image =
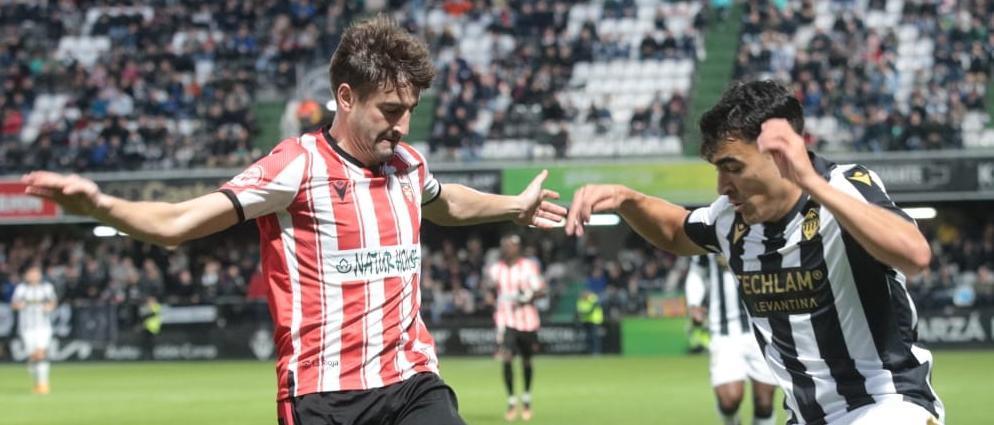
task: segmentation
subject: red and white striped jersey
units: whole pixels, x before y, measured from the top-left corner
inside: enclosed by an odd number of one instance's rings
[[[527,291],[535,292],[542,288],[543,282],[538,261],[520,257],[513,264],[509,264],[503,260],[498,261],[489,266],[487,270],[487,276],[490,282],[497,287],[497,301],[494,314],[495,323],[498,330],[510,328],[520,331],[537,331],[540,326],[539,312],[534,303],[519,303],[520,296]]]
[[[242,220],[256,218],[260,233],[262,270],[268,285],[269,308],[274,322],[277,351],[278,399],[318,392],[373,389],[402,381],[420,372],[438,372],[434,343],[419,314],[421,255],[420,241],[421,205],[439,197],[441,186],[429,171],[422,155],[405,143],[398,144],[394,158],[371,170],[341,149],[325,129],[283,141],[270,153],[220,188],[233,202]]]

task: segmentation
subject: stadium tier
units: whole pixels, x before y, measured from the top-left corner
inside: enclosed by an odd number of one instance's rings
[[[790,81],[807,114],[807,127],[819,149],[841,151],[876,151],[978,148],[994,146],[994,132],[989,129],[989,100],[984,100],[991,83],[994,48],[994,10],[988,2],[935,3],[894,0],[873,1],[790,1],[778,6],[765,2],[747,1],[733,78],[773,78]]]
[[[414,141],[441,161],[557,159],[696,155],[684,149],[688,128],[696,125],[688,114],[695,94],[711,90],[694,79],[700,64],[732,70],[734,79],[775,78],[790,81],[808,112],[808,130],[818,148],[837,152],[994,147],[994,130],[989,129],[989,92],[994,36],[987,29],[994,27],[989,2],[952,3],[940,5],[901,1],[744,2],[741,22],[719,22],[740,28],[739,47],[731,63],[712,58],[703,46],[714,28],[710,3],[651,1],[563,2],[531,1],[449,7],[449,1],[391,2],[393,15],[428,41],[439,72]],[[307,71],[325,71],[328,55],[350,20],[362,13],[352,2],[72,2],[13,3],[0,6],[5,35],[0,54],[3,65],[1,170],[15,173],[32,167],[75,171],[240,166],[263,154],[276,140],[259,140],[260,135],[276,139],[281,126],[266,114],[267,121],[259,123],[257,105],[290,99],[287,117],[302,120],[305,126],[327,121],[328,113],[317,108],[299,109],[296,106],[315,99],[322,105],[329,97],[327,83],[316,84]],[[283,127],[300,131],[299,121]],[[726,16],[721,2],[716,17]]]

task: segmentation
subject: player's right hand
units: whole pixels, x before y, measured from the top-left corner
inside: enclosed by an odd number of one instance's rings
[[[593,213],[617,210],[626,199],[624,195],[626,191],[624,187],[619,185],[586,185],[577,190],[574,194],[571,206],[568,212],[565,227],[566,234],[572,236],[584,236],[584,225],[589,222],[590,218]]]
[[[79,215],[91,215],[100,207],[101,193],[96,183],[91,180],[75,175],[65,175],[44,171],[35,171],[22,176],[21,181],[26,185],[25,194],[52,200],[57,203],[69,213]]]

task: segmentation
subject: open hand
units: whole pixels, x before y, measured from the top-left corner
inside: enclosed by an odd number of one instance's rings
[[[565,217],[567,212],[565,208],[550,201],[561,198],[557,192],[541,187],[548,175],[548,171],[543,169],[517,197],[522,206],[521,211],[513,221],[518,224],[532,226],[545,229],[556,227]]]
[[[567,235],[574,236],[584,236],[584,225],[589,222],[591,215],[598,212],[611,211],[617,210],[625,199],[623,195],[623,187],[618,185],[585,185],[576,191],[567,217],[565,230]]]
[[[21,182],[27,185],[24,193],[38,197],[53,200],[69,213],[79,215],[92,215],[100,205],[101,193],[96,183],[91,180],[75,175],[65,175],[44,171],[36,171],[22,176]]]

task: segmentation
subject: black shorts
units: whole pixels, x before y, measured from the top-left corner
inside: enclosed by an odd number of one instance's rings
[[[407,380],[380,388],[368,390],[314,393],[277,401],[278,425],[341,425],[350,424],[389,425],[466,425],[458,414],[456,397],[453,390],[435,373],[420,373]]]
[[[538,351],[539,346],[538,341],[537,332],[533,331],[521,331],[511,328],[506,328],[504,331],[502,347],[505,351],[514,355],[520,355],[523,357],[530,357]]]

